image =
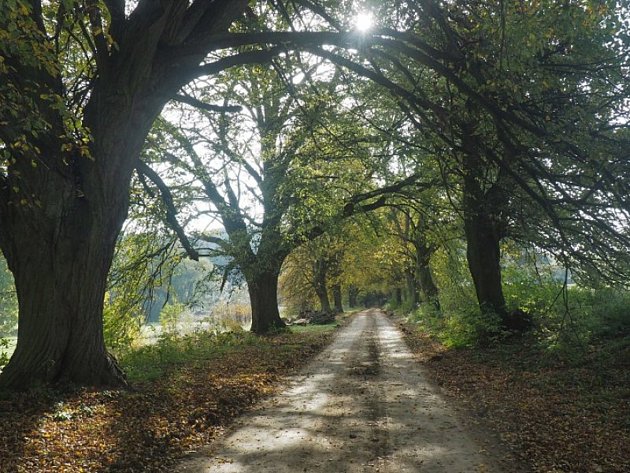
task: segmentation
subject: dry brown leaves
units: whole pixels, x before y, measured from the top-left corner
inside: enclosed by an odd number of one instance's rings
[[[230,421],[262,397],[274,392],[280,376],[303,365],[329,341],[329,334],[286,334],[275,336],[258,345],[246,346],[223,353],[201,363],[175,368],[167,376],[155,381],[133,386],[131,390],[97,391],[85,390],[66,392],[37,391],[5,397],[0,400],[0,473],[41,472],[168,472],[176,459],[211,441]]]
[[[603,360],[598,352],[601,348],[591,347],[591,353],[580,363],[569,363],[542,350],[533,340],[519,339],[496,348],[449,350],[409,326],[404,326],[407,341],[425,364],[431,377],[449,395],[458,399],[475,422],[499,433],[501,440],[518,460],[535,472],[556,472],[613,473],[630,472],[630,351],[626,348],[610,354]]]

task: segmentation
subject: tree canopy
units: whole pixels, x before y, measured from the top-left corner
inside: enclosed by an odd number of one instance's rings
[[[408,276],[408,294],[418,289],[439,308],[438,285],[431,281],[431,258],[446,248],[437,236],[442,230],[465,242],[466,259],[480,311],[497,315],[505,329],[519,326],[503,295],[502,245],[514,243],[548,253],[585,280],[626,285],[629,268],[629,95],[630,41],[627,6],[621,1],[570,1],[480,2],[413,0],[381,3],[310,1],[66,0],[62,1],[9,0],[0,15],[0,247],[14,276],[19,310],[18,346],[0,376],[0,386],[25,387],[34,383],[65,381],[99,385],[125,384],[124,377],[103,343],[103,308],[115,247],[137,191],[163,200],[154,210],[169,225],[187,254],[197,259],[209,248],[198,242],[212,242],[244,275],[249,287],[255,332],[263,333],[283,326],[277,307],[277,282],[284,259],[301,245],[341,225],[340,221],[377,209],[409,260],[391,251],[394,265]],[[203,213],[217,219],[225,233],[190,232],[190,223]],[[376,23],[368,29],[355,28],[354,19],[362,7],[372,9]]]

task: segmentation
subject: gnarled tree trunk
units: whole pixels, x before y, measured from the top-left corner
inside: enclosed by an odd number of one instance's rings
[[[115,362],[106,351],[103,336],[102,313],[107,274],[112,261],[113,249],[119,227],[108,225],[83,206],[90,205],[77,203],[66,216],[58,216],[62,224],[57,233],[44,225],[38,231],[30,227],[34,220],[17,224],[12,228],[20,238],[14,238],[5,254],[14,275],[19,304],[18,344],[10,362],[3,370],[0,385],[15,388],[24,388],[38,382],[68,381],[93,385],[124,385],[124,379]]]
[[[1,79],[12,81],[23,97],[19,102],[26,110],[19,110],[24,119],[3,127],[0,136],[3,143],[14,142],[14,136],[22,136],[29,146],[7,152],[15,153],[6,172],[0,170],[0,246],[14,275],[19,305],[18,343],[14,354],[0,376],[0,386],[14,388],[65,380],[88,385],[121,385],[126,381],[104,344],[102,320],[106,278],[113,258],[114,246],[126,215],[129,201],[129,183],[147,133],[163,106],[180,88],[197,74],[196,69],[213,46],[209,41],[200,46],[187,47],[187,41],[226,31],[235,19],[245,11],[248,2],[240,1],[195,2],[195,13],[191,15],[186,2],[141,2],[134,14],[126,17],[123,2],[107,2],[107,20],[114,46],[103,37],[103,28],[98,27],[105,4],[100,4],[90,11],[97,69],[83,109],[82,125],[90,139],[76,140],[77,129],[67,127],[68,116],[60,107],[66,98],[63,78],[55,71],[64,71],[63,65],[49,67],[57,58],[44,58],[38,68],[34,66],[29,47],[16,47],[13,56],[5,59],[11,66]],[[33,30],[26,29],[20,41],[51,44],[54,40],[45,32],[41,8],[32,7],[23,15],[33,21]],[[20,124],[42,122],[46,124],[35,130]],[[181,54],[170,54],[169,47],[180,48]]]

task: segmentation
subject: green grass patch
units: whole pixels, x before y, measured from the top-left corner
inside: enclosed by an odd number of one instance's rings
[[[184,366],[194,366],[232,351],[236,351],[252,345],[265,345],[265,339],[246,332],[229,332],[225,333],[205,332],[200,332],[179,337],[175,336],[165,336],[160,338],[156,344],[145,346],[127,353],[121,358],[121,364],[130,382],[140,382],[153,380],[161,377],[176,368]]]
[[[291,357],[307,349],[320,348],[328,342],[332,332],[340,325],[335,323],[332,324],[295,327],[268,336],[258,336],[249,332],[200,332],[182,336],[162,336],[157,343],[133,350],[122,355],[120,361],[130,383],[138,383],[151,381],[166,377],[175,371],[202,367],[213,361],[227,357],[251,356],[251,352],[256,352],[261,361],[275,360],[279,365],[283,363],[278,357]]]
[[[330,324],[314,325],[308,325],[300,326],[298,325],[290,327],[290,332],[298,334],[311,333],[324,333],[332,331],[339,327],[339,322],[335,322]]]

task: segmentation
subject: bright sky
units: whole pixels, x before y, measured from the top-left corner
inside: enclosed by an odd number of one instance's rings
[[[374,23],[374,19],[372,13],[363,11],[357,14],[355,21],[355,25],[356,29],[362,32],[366,32],[368,30],[372,27]]]

